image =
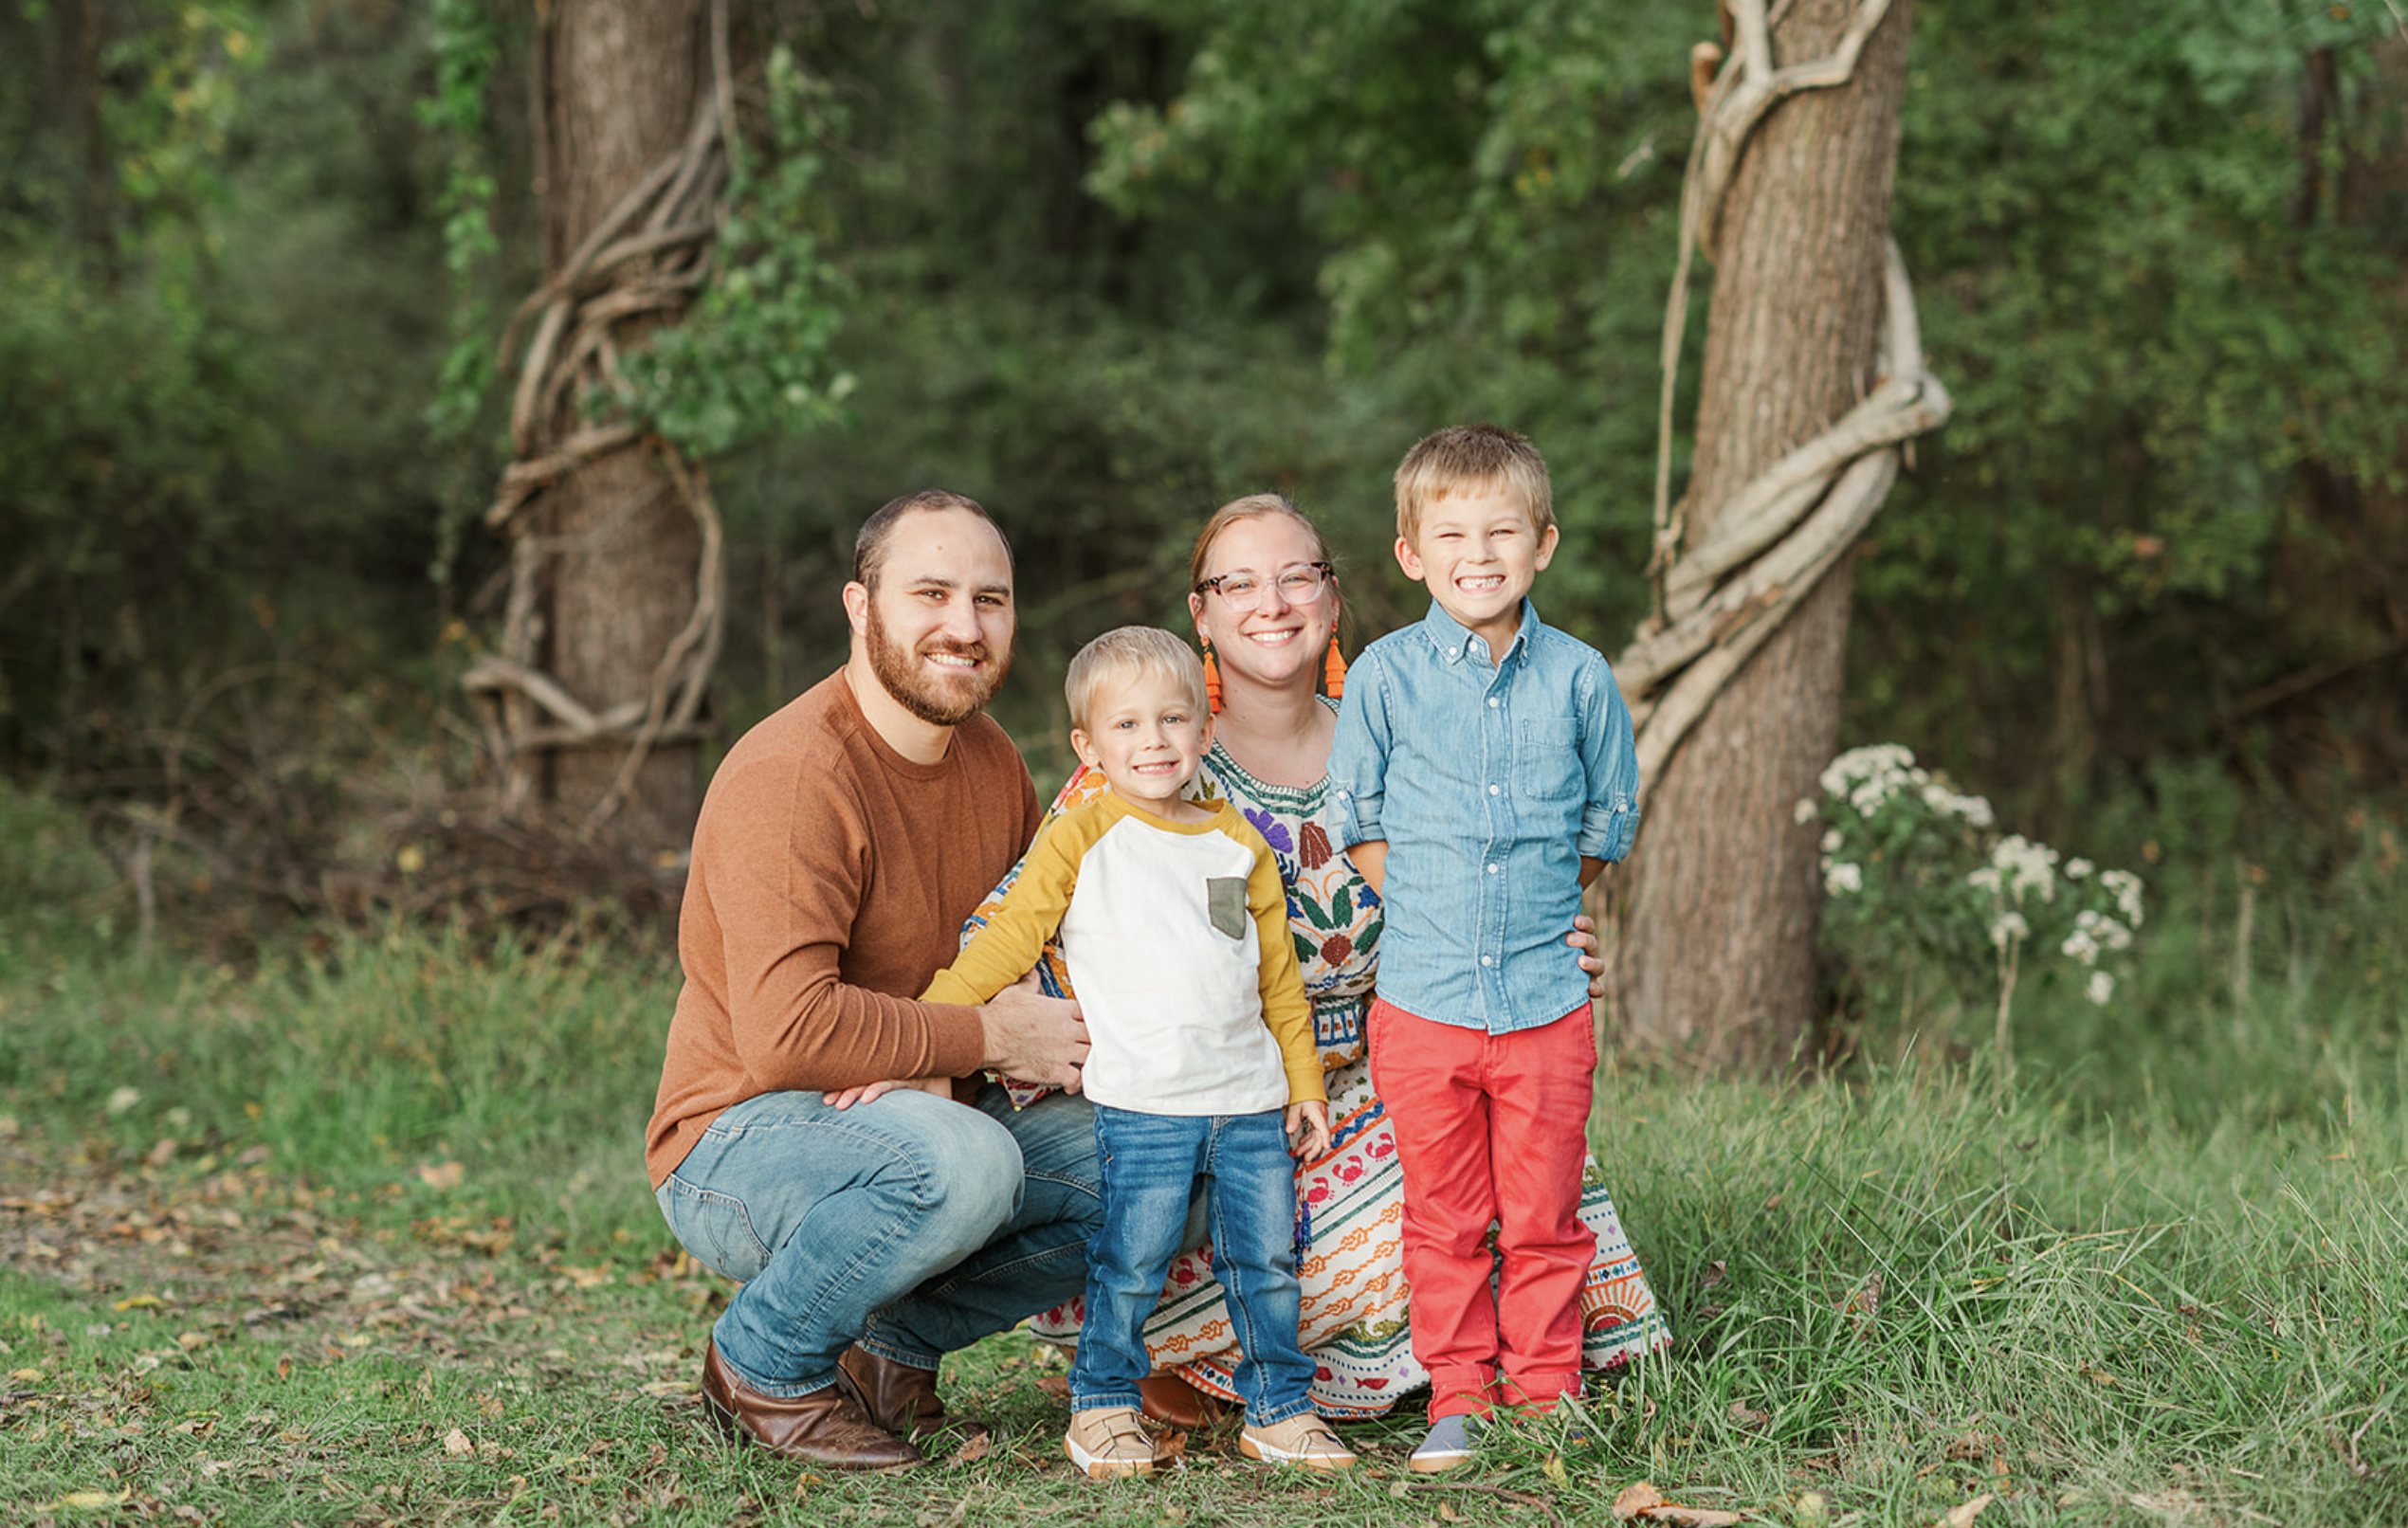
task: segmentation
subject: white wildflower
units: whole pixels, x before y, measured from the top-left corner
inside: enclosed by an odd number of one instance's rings
[[[1913,766],[1912,752],[1899,744],[1879,744],[1850,750],[1835,757],[1818,778],[1825,794],[1836,796],[1850,793],[1851,787],[1859,780],[1889,777]]]
[[[2069,880],[2081,880],[2091,874],[2095,867],[2092,862],[2077,857],[2067,862],[2064,867],[2064,873]]]
[[[2009,894],[2020,903],[2027,890],[2036,890],[2043,901],[2052,900],[2054,889],[2054,867],[2059,857],[2056,849],[2026,840],[2021,835],[2011,835],[1997,846],[1992,852],[1992,864],[2006,874]]]
[[[2133,942],[2133,934],[2126,926],[2112,919],[2101,917],[2092,932],[2105,949],[2115,952],[2120,952],[2129,949]]]
[[[1986,798],[1976,795],[1961,795],[1955,798],[1955,812],[1976,828],[1986,829],[1992,826],[1995,819],[1993,809]]]
[[[1852,863],[1840,863],[1828,865],[1825,874],[1826,890],[1832,895],[1841,895],[1857,892],[1862,889],[1862,874],[1860,865]]]
[[[2019,913],[2011,910],[2004,913],[1993,922],[1990,933],[1993,945],[2003,951],[2013,942],[2019,942],[2030,934],[2029,924]]]
[[[2101,951],[2100,943],[2090,933],[2078,929],[2062,942],[2061,953],[2088,967],[2094,965]]]
[[[2115,987],[2115,978],[2107,972],[2093,972],[2089,977],[2087,988],[2087,995],[2094,1005],[2105,1006],[2112,997]]]
[[[1793,807],[1793,822],[1802,825],[1815,820],[1820,812],[1816,804],[1811,797],[1802,797]]]
[[[2002,888],[2002,878],[1999,870],[1992,866],[1983,866],[1969,873],[1966,878],[1967,883],[1976,889],[1997,895]]]
[[[2143,925],[2142,885],[2139,876],[2125,870],[2107,870],[2100,874],[2101,884],[2115,898],[2125,923],[2136,929]]]
[[[1821,853],[1827,856],[1836,853],[1843,845],[1844,837],[1837,828],[1827,830],[1821,839],[1819,846]]]

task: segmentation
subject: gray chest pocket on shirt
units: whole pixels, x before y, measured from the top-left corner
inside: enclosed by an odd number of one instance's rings
[[[1585,765],[1579,751],[1579,724],[1575,718],[1531,719],[1521,722],[1518,748],[1518,786],[1523,791],[1542,801],[1585,797]]]
[[[1247,879],[1240,877],[1207,877],[1208,912],[1211,922],[1217,931],[1233,939],[1242,939],[1249,918]]]

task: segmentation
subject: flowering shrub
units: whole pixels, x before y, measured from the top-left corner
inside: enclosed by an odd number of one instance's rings
[[[1957,998],[1997,995],[2002,1046],[2015,985],[2025,971],[2056,972],[2077,980],[2091,1003],[2112,1002],[2144,916],[2142,882],[2129,871],[2107,869],[2017,835],[1998,836],[1987,800],[1959,792],[1917,765],[1907,748],[1885,743],[1852,750],[1836,757],[1818,779],[1822,795],[1798,802],[1796,820],[1823,824],[1824,943],[1842,958],[1869,1004],[1900,1011],[1913,1005],[1913,983],[1927,973]]]

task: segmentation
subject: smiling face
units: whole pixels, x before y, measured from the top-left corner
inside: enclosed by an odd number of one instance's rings
[[[1429,586],[1433,599],[1453,619],[1486,642],[1492,658],[1499,657],[1520,626],[1522,603],[1534,584],[1536,573],[1548,565],[1559,537],[1555,527],[1538,528],[1523,496],[1498,483],[1454,491],[1426,505],[1413,537],[1397,539],[1395,554],[1407,575]]]
[[[906,713],[933,727],[954,727],[981,709],[994,695],[1008,670],[1016,623],[1009,555],[991,523],[959,509],[910,513],[892,526],[871,588],[856,581],[845,587],[846,607],[877,682]]]
[[[1212,718],[1178,676],[1130,664],[1103,679],[1093,689],[1085,724],[1070,733],[1073,746],[1084,764],[1103,771],[1114,793],[1125,802],[1167,818],[1179,819],[1189,816],[1180,800],[1183,788],[1194,777],[1212,738]]]
[[[1291,603],[1279,592],[1279,577],[1328,556],[1309,528],[1285,514],[1265,514],[1231,522],[1214,537],[1200,565],[1199,580],[1248,573],[1262,592],[1254,610],[1235,612],[1217,591],[1190,594],[1191,610],[1198,638],[1213,644],[1224,675],[1276,688],[1293,684],[1311,689],[1339,618],[1340,599],[1336,579],[1324,580],[1316,595],[1301,604]]]

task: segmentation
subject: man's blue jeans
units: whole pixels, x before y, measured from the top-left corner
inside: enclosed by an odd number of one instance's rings
[[[1103,1177],[1103,1221],[1088,1246],[1084,1321],[1069,1378],[1073,1410],[1140,1405],[1137,1381],[1153,1372],[1141,1327],[1161,1295],[1170,1260],[1180,1250],[1198,1180],[1209,1179],[1213,1271],[1228,1295],[1244,1357],[1232,1376],[1250,1425],[1264,1426],[1312,1410],[1308,1389],[1315,1367],[1299,1347],[1300,1292],[1294,1261],[1294,1170],[1280,1111],[1236,1116],[1174,1117],[1133,1112],[1095,1105],[1093,1136]]]
[[[834,1382],[836,1357],[854,1341],[881,1357],[930,1370],[950,1353],[1071,1298],[1084,1285],[1085,1243],[1100,1224],[1101,1197],[1090,1106],[1080,1097],[1054,1093],[1016,1112],[1000,1086],[985,1082],[974,1107],[906,1088],[840,1112],[812,1091],[762,1094],[731,1107],[706,1129],[656,1195],[673,1234],[697,1260],[742,1284],[712,1334],[722,1361],[756,1392],[783,1398],[808,1394]]]

